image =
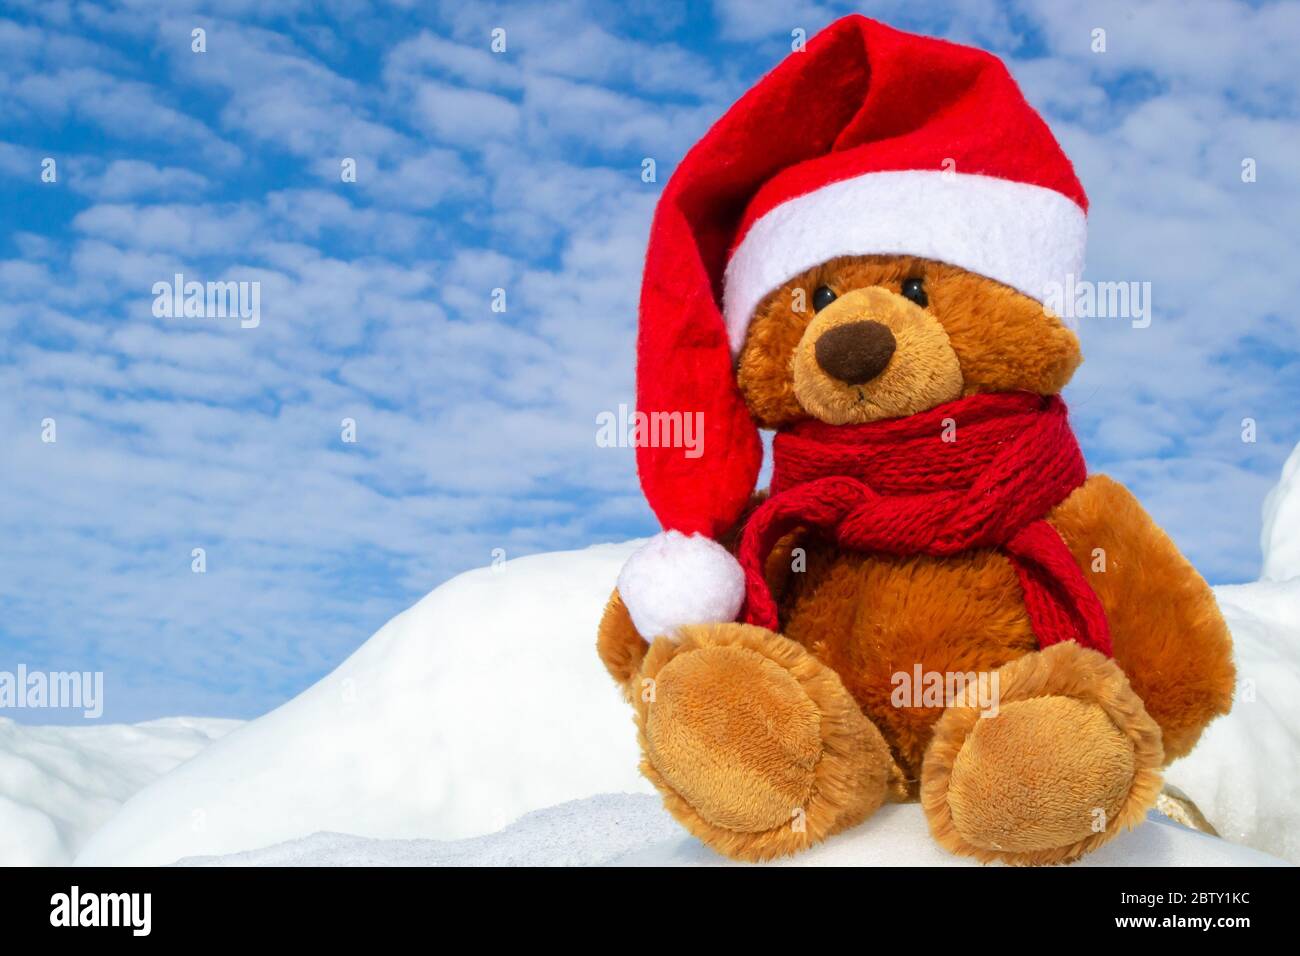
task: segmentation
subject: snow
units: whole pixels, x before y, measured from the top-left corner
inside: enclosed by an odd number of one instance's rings
[[[498,833],[459,841],[379,840],[324,832],[264,849],[223,857],[194,858],[180,861],[185,866],[552,866],[575,865],[670,866],[742,865],[721,857],[684,832],[666,812],[657,798],[645,795],[604,794],[531,813]],[[979,866],[976,861],[946,853],[930,838],[919,804],[887,805],[860,827],[796,856],[774,861],[775,866]],[[1262,866],[1283,864],[1276,858],[1189,830],[1153,812],[1144,826],[1094,852],[1076,866]]]
[[[1261,540],[1263,560],[1262,580],[1250,584],[1216,587],[1215,594],[1233,635],[1238,674],[1237,694],[1231,714],[1212,723],[1190,755],[1169,766],[1165,778],[1190,798],[1224,838],[1271,852],[1300,864],[1300,661],[1300,449],[1298,445],[1284,465],[1281,480],[1264,501]]]
[[[1300,445],[1296,446],[1284,465],[1281,480],[1269,494],[1264,504],[1261,543],[1264,559],[1261,579],[1268,581],[1284,581],[1300,578]]]
[[[239,721],[211,719],[171,718],[134,725],[72,726],[28,726],[0,717],[0,865],[57,865],[70,863],[87,838],[119,809],[125,799],[203,749],[208,743],[239,725]]]
[[[152,864],[253,852],[239,861],[391,861],[718,862],[667,820],[640,774],[630,711],[598,661],[593,642],[600,613],[622,565],[643,541],[524,558],[455,577],[383,627],[332,674],[285,705],[222,736],[181,764],[203,741],[168,751],[92,744],[93,736],[71,737],[64,729],[0,726],[0,862],[57,861],[78,850],[76,861],[89,864]],[[1297,451],[1265,511],[1265,580],[1216,590],[1235,637],[1241,683],[1233,713],[1213,724],[1195,751],[1169,768],[1168,776],[1229,840],[1300,862],[1300,826],[1294,798],[1300,791],[1300,558],[1300,455]],[[795,862],[956,862],[932,844],[915,807],[894,807]],[[1200,842],[1158,820],[1112,843],[1096,860],[1184,863],[1221,853],[1249,855],[1220,841]],[[145,728],[98,728],[108,736],[147,733]],[[143,787],[87,839],[121,800]],[[32,758],[44,746],[58,757]]]
[[[329,676],[280,708],[236,730],[132,799],[82,848],[79,864],[164,864],[187,856],[228,854],[329,830],[371,837],[451,839],[493,833],[532,810],[601,792],[653,792],[636,768],[639,760],[630,710],[596,655],[595,636],[600,615],[622,565],[642,541],[527,557],[457,576],[384,626]],[[205,824],[192,824],[197,810]]]
[[[1238,674],[1237,694],[1231,713],[1209,725],[1192,753],[1169,766],[1165,778],[1190,798],[1224,838],[1271,852],[1300,864],[1300,678],[1300,578],[1284,582],[1265,582],[1215,588],[1216,595],[1233,634]]]
[[[504,829],[488,835],[453,841],[421,840],[381,840],[336,833],[320,833],[262,849],[221,857],[197,857],[179,861],[185,866],[329,866],[602,865],[630,853],[645,850],[680,838],[684,832],[665,810],[657,797],[644,794],[603,794],[531,812]]]

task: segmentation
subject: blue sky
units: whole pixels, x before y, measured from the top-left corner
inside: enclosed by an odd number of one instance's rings
[[[978,44],[1001,54],[1071,154],[1092,201],[1088,278],[1152,283],[1153,322],[1140,330],[1121,320],[1083,321],[1085,364],[1067,393],[1090,464],[1127,482],[1212,582],[1251,580],[1259,571],[1259,505],[1300,433],[1300,232],[1300,108],[1294,50],[1300,38],[1300,5],[1228,3],[1021,3],[774,3],[352,3],[4,2],[0,22],[0,424],[7,438],[0,453],[0,669],[104,670],[107,719],[134,720],[172,714],[254,717],[320,678],[388,618],[452,574],[493,560],[652,532],[628,449],[597,448],[595,415],[632,400],[632,346],[640,264],[652,205],[677,160],[717,115],[789,49],[791,29],[815,30],[852,8],[911,29]],[[233,320],[154,318],[151,286],[179,272],[192,279],[260,281],[261,325],[246,330]],[[191,549],[206,549],[207,573],[191,573]],[[656,159],[659,182],[641,182],[643,158]],[[357,182],[340,181],[342,158],[357,160]],[[506,52],[489,51],[493,28],[506,30]],[[44,158],[57,161],[57,182],[40,181]],[[342,419],[356,420],[357,442],[341,441]],[[1257,441],[1241,441],[1242,419],[1257,421]],[[1256,160],[1257,182],[1240,180],[1245,157]],[[206,30],[206,53],[190,49],[195,27]],[[1106,30],[1106,52],[1091,51],[1093,29]],[[57,442],[41,441],[43,420],[56,421]],[[506,313],[491,311],[496,288],[506,290]],[[60,713],[15,713],[19,719],[64,720]]]

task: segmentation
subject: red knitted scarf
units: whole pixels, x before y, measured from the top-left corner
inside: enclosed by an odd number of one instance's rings
[[[1000,548],[1010,559],[1019,577],[1030,622],[1041,648],[1069,639],[1111,655],[1111,642],[1104,609],[1064,541],[1044,517],[1086,479],[1086,467],[1061,399],[1018,392],[974,395],[904,418],[847,427],[805,421],[776,434],[771,496],[753,512],[743,531],[738,556],[746,577],[745,622],[777,630],[777,608],[762,572],[775,543],[797,527],[818,529],[843,548],[899,555],[925,554],[943,557],[978,548]]]

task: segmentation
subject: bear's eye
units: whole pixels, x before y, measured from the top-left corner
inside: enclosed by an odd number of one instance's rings
[[[911,278],[904,281],[901,288],[901,294],[906,298],[923,308],[927,306],[928,302],[928,298],[923,287],[923,280],[919,278]]]
[[[815,312],[819,312],[833,302],[837,297],[835,292],[827,286],[823,285],[818,287],[814,292],[812,304]]]

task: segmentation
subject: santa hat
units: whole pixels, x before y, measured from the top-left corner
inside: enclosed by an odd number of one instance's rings
[[[795,276],[838,255],[905,254],[940,260],[993,279],[1041,301],[1053,285],[1081,272],[1086,230],[1087,199],[1067,157],[999,60],[981,50],[901,32],[856,14],[837,21],[784,61],[738,101],[685,156],[660,198],[649,238],[641,298],[638,342],[637,407],[645,415],[702,413],[703,448],[666,447],[641,435],[636,456],[644,494],[665,529],[625,565],[617,586],[639,632],[649,639],[683,624],[734,620],[744,599],[744,575],[717,540],[737,521],[755,485],[762,455],[759,433],[736,386],[734,363],[753,312],[763,298]]]

